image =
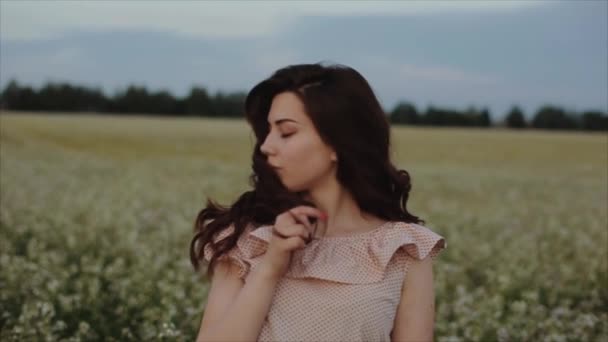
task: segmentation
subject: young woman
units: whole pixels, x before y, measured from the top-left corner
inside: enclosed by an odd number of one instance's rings
[[[325,66],[318,63],[286,66],[256,85],[248,94],[245,105],[246,117],[256,136],[250,181],[253,189],[241,195],[233,205],[226,208],[209,201],[195,221],[195,234],[190,247],[192,263],[198,269],[202,261],[208,265],[207,274],[212,280],[198,336],[199,341],[432,341],[435,314],[432,263],[439,251],[447,246],[444,238],[424,226],[425,222],[405,209],[412,183],[407,172],[396,168],[390,160],[390,127],[382,108],[367,81],[354,69],[340,65]]]

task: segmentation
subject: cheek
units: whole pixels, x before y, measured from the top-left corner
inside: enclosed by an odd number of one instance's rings
[[[297,141],[293,141],[284,151],[285,160],[291,165],[300,165],[305,164],[311,160],[314,160],[318,154],[318,149],[315,143],[305,140],[299,140]]]
[[[331,164],[329,153],[322,144],[306,141],[294,142],[281,151],[284,168],[279,174],[279,176],[287,187],[294,191],[300,191],[309,187],[314,180],[326,173]]]
[[[328,163],[329,159],[323,146],[316,142],[303,141],[292,144],[285,155],[288,166],[293,167],[293,172],[310,172],[311,169],[317,170],[320,168],[324,168],[324,164]]]

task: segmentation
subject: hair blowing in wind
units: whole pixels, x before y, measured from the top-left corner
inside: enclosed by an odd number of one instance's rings
[[[390,127],[389,122],[371,87],[362,75],[352,68],[342,65],[324,65],[317,63],[292,65],[277,70],[268,78],[255,85],[247,95],[245,103],[245,116],[255,135],[256,141],[252,157],[252,172],[249,179],[252,190],[244,192],[231,206],[222,206],[209,198],[205,207],[198,214],[194,224],[194,234],[190,246],[190,257],[195,270],[200,268],[204,247],[209,244],[214,252],[206,274],[212,276],[214,267],[220,257],[232,249],[249,224],[256,226],[273,224],[277,215],[295,206],[304,205],[315,207],[313,203],[305,199],[305,191],[291,192],[283,185],[275,170],[268,163],[267,157],[259,149],[269,132],[267,118],[274,95],[285,92],[291,92],[299,98],[322,140],[336,151],[338,160],[336,177],[339,183],[348,190],[361,210],[386,220],[422,224],[426,223],[409,212],[406,207],[411,186],[410,176],[407,171],[397,169],[390,160]],[[226,238],[214,243],[215,238],[232,224],[235,231]]]

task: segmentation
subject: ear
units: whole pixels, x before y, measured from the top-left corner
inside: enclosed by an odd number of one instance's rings
[[[336,162],[337,160],[337,156],[335,152],[332,152],[330,156],[330,160]]]

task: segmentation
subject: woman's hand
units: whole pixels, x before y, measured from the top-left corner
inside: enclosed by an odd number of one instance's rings
[[[278,215],[273,226],[273,233],[267,250],[262,258],[261,267],[270,274],[272,278],[279,279],[286,273],[290,263],[292,254],[294,250],[304,248],[308,242],[312,239],[313,228],[308,217],[326,220],[327,216],[321,211],[315,208],[308,206],[299,206],[288,210]]]

